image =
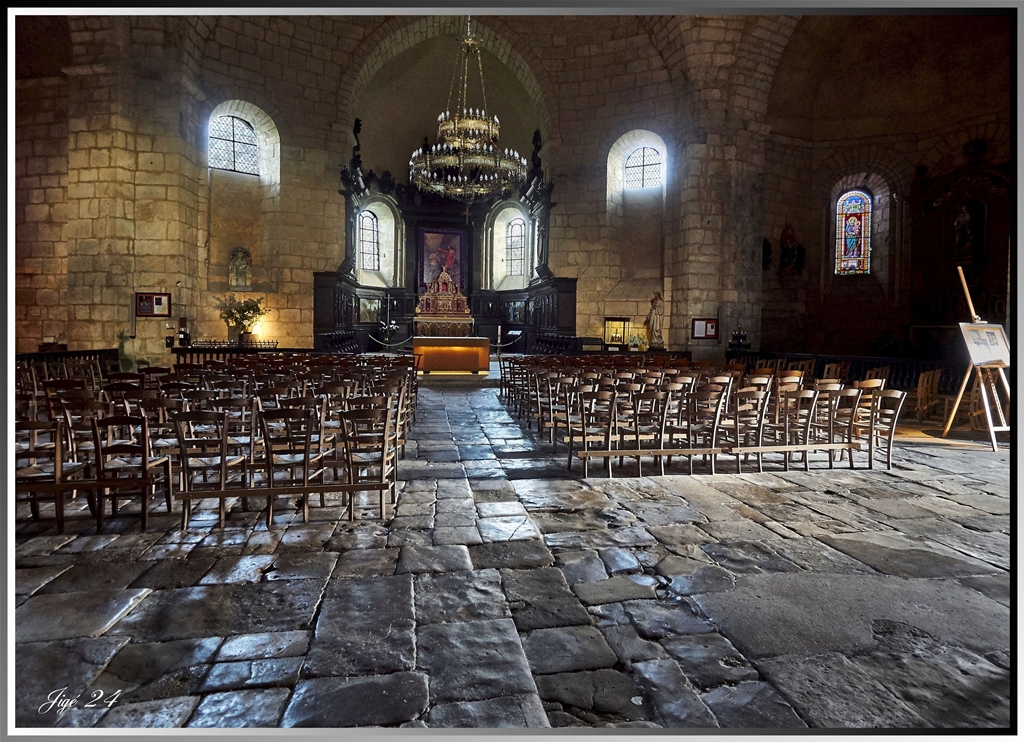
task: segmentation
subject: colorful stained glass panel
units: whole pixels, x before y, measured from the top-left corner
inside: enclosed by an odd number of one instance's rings
[[[835,274],[840,275],[865,274],[870,273],[871,196],[863,191],[849,191],[838,199],[836,213],[836,255]]]

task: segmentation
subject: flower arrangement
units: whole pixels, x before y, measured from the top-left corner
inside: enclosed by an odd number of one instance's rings
[[[262,306],[265,297],[238,300],[233,293],[226,298],[217,300],[221,318],[230,326],[239,328],[241,332],[251,332],[254,325],[262,316],[268,314],[271,310]]]
[[[632,347],[636,347],[641,351],[646,351],[648,348],[648,338],[644,335],[633,333],[628,339],[627,344]]]

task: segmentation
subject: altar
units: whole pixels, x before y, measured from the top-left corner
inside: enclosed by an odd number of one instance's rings
[[[419,357],[419,370],[426,374],[432,371],[458,371],[478,373],[488,371],[490,360],[490,339],[485,337],[427,337],[415,336],[413,340],[413,355]]]
[[[414,326],[414,335],[424,337],[467,337],[472,334],[474,323],[465,297],[446,269],[442,269],[438,276],[428,284],[415,309]]]

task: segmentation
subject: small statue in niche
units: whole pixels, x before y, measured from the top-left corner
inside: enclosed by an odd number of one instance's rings
[[[651,306],[647,316],[644,321],[645,326],[647,326],[649,333],[649,347],[659,349],[664,348],[664,342],[662,334],[664,310],[663,301],[661,292],[656,292],[651,300]]]
[[[252,261],[251,254],[245,247],[236,247],[231,254],[229,264],[229,288],[234,289],[246,289],[251,288],[251,267]]]

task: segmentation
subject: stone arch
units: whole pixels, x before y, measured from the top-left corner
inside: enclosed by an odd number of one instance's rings
[[[352,54],[352,62],[343,74],[339,86],[340,117],[346,130],[352,126],[351,114],[353,102],[379,69],[388,61],[404,51],[425,40],[440,36],[461,36],[465,29],[465,18],[460,16],[426,16],[417,18],[397,17],[390,18],[375,29]],[[552,130],[552,122],[557,120],[558,94],[535,51],[519,44],[519,35],[498,19],[479,15],[473,19],[474,33],[480,41],[480,45],[511,70],[544,115],[540,128],[545,141]]]
[[[911,171],[911,163],[901,157],[897,163],[886,157],[889,153],[880,148],[868,146],[850,149],[835,153],[816,168],[813,208],[821,217],[820,288],[823,294],[836,282],[858,277],[837,277],[834,270],[835,252],[835,201],[841,193],[851,188],[864,187],[873,197],[871,275],[886,293],[891,293],[897,303],[901,292],[901,264],[904,251],[904,202],[907,191],[906,178]]]

